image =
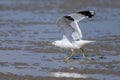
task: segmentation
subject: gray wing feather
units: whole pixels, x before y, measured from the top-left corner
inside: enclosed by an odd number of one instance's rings
[[[92,11],[81,11],[83,12],[78,12],[71,14],[67,16],[61,17],[63,18],[58,19],[57,24],[61,29],[61,30],[63,34],[63,39],[68,39],[70,41],[76,41],[81,40],[82,36],[82,33],[77,23],[78,22],[84,19],[89,18],[90,18],[96,14]]]
[[[68,15],[75,19],[75,21],[79,22],[80,21],[84,19],[88,18],[88,17],[81,14],[74,13],[72,14]]]
[[[64,36],[63,38],[66,38],[70,41],[80,40],[82,36],[81,37],[81,32],[78,25],[73,21],[68,20],[63,17],[61,18],[57,21],[57,24],[60,28]],[[80,31],[80,32],[79,33],[79,31]]]
[[[75,30],[71,27],[69,23],[72,22],[68,20],[62,17],[63,18],[60,18],[57,22],[58,27],[59,26],[61,31],[63,34],[63,38],[70,38],[68,39],[72,40],[72,36],[71,35]]]

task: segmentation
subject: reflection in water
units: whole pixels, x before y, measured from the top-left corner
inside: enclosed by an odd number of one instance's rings
[[[86,64],[90,62],[91,60],[92,59],[88,60],[85,60],[80,57],[76,59],[72,59],[66,62],[70,64],[70,65],[69,69],[72,70],[74,70],[76,67],[75,63],[76,64],[82,65],[81,66],[82,69],[86,67]]]
[[[86,78],[86,75],[81,74],[77,73],[73,73],[61,72],[53,72],[52,71],[51,76],[56,77],[65,77],[78,78]]]
[[[62,72],[52,72],[50,75],[50,76],[59,78],[63,77],[70,78],[82,78],[88,80],[92,77],[93,78],[99,80],[109,80],[107,79],[112,80],[119,80],[120,78],[120,77],[116,76],[112,77],[114,75],[110,75],[96,74],[84,74],[76,73]]]

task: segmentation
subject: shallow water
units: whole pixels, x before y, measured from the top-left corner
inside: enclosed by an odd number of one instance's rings
[[[75,0],[77,1],[69,0],[50,0],[52,1],[44,0],[36,0],[38,1],[30,0],[25,0],[27,1],[21,0],[20,1],[14,0],[1,0],[0,3],[0,79],[3,80],[9,80],[7,79],[14,80],[26,80],[24,79],[31,80],[36,80],[43,79],[47,80],[72,79],[74,78],[76,80],[82,79],[89,80],[87,79],[96,80],[119,80],[120,72],[120,36],[120,22],[119,24],[120,18],[120,2],[119,0],[113,1],[115,0],[108,0],[104,1],[102,0],[98,0],[96,3],[96,0],[91,0],[91,2],[87,2],[87,0]],[[90,44],[86,46],[85,47],[87,58],[90,60],[85,61],[80,56],[80,61],[78,60],[73,60],[68,62],[64,62],[64,57],[65,59],[70,51],[67,51],[54,46],[47,46],[48,42],[51,42],[62,38],[62,34],[60,33],[59,29],[55,23],[58,18],[64,15],[72,13],[77,11],[81,11],[82,10],[93,10],[97,13],[96,14],[92,19],[84,20],[79,23],[81,29],[83,33],[83,39],[94,40],[98,41],[95,43]],[[76,55],[80,55],[79,52],[76,52]],[[70,6],[73,5],[75,6]]]

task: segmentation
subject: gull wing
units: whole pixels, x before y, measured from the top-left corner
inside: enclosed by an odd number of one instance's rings
[[[57,24],[60,28],[62,33],[63,33],[63,39],[68,39],[70,41],[77,41],[81,40],[82,36],[82,33],[77,23],[78,22],[83,19],[87,18],[91,18],[93,16],[93,12],[87,11],[81,11],[83,12],[79,12],[71,14],[67,16],[63,16],[62,18],[58,19]]]
[[[84,19],[88,18],[92,18],[95,14],[95,12],[93,11],[80,11],[82,12],[77,12],[69,15],[67,16],[71,16],[74,20],[78,22]]]

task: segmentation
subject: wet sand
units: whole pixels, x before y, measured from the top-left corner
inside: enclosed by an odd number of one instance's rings
[[[1,0],[0,3],[0,80],[74,80],[119,80],[120,78],[120,41],[120,22],[119,24],[120,18],[120,0],[105,0],[107,1],[99,0],[96,3],[96,0],[92,0],[89,2],[86,0],[75,0],[77,1],[69,0],[54,0],[50,1],[46,0],[36,0],[38,1],[30,0],[25,1],[23,0]],[[81,29],[83,33],[83,39],[92,40],[96,40],[97,42],[88,45],[84,47],[85,49],[86,55],[88,59],[87,61],[83,60],[80,52],[76,51],[76,56],[80,55],[80,60],[72,60],[66,63],[64,60],[70,52],[69,50],[64,50],[54,46],[47,46],[48,43],[62,38],[62,34],[60,33],[59,29],[55,23],[58,18],[64,15],[78,11],[82,10],[92,10],[96,12],[96,15],[92,19],[84,20],[79,23]]]

